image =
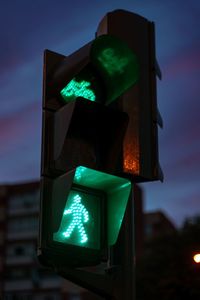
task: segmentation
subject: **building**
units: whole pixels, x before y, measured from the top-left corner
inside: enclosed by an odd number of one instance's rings
[[[172,234],[176,232],[176,228],[174,225],[166,215],[161,211],[154,211],[156,212],[152,212],[146,213],[144,215],[144,232],[145,240],[151,239],[154,238],[165,235]]]
[[[39,220],[39,182],[28,183],[16,185],[8,185],[0,186],[0,289],[1,299],[10,300],[57,300],[61,299],[68,300],[75,300],[79,299],[79,291],[76,286],[56,275],[53,271],[43,268],[38,264],[36,255]]]

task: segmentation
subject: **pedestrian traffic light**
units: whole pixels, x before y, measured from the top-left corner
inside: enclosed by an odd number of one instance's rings
[[[118,10],[105,15],[98,27],[95,39],[68,56],[46,50],[44,54],[42,150],[41,169],[41,200],[38,256],[41,263],[54,269],[56,273],[71,281],[106,297],[128,300],[134,298],[134,235],[133,216],[134,198],[133,183],[162,179],[162,172],[159,165],[157,124],[162,125],[162,120],[158,112],[156,100],[156,74],[160,79],[161,75],[155,56],[155,43],[154,24],[142,17],[122,10]],[[94,272],[82,269],[82,267],[93,266],[106,261],[110,269]]]
[[[68,266],[79,267],[97,264],[107,257],[105,254],[108,248],[116,244],[132,188],[132,182],[162,179],[158,158],[157,131],[157,108],[155,92],[157,66],[155,56],[153,24],[142,17],[123,11],[116,11],[107,15],[99,25],[96,38],[72,54],[67,57],[48,50],[44,54],[43,101],[43,122],[41,176],[41,205],[39,251],[40,260],[46,265],[55,266]]]
[[[121,154],[121,146],[126,130],[128,122],[128,115],[107,105],[138,80],[139,70],[137,58],[127,45],[117,38],[107,35],[96,39],[68,57],[46,50],[44,57],[44,81],[43,114],[42,178],[41,204],[42,210],[41,217],[39,255],[41,261],[46,264],[53,265],[84,266],[99,263],[105,255],[108,247],[116,243],[131,190],[131,182],[121,176],[118,167],[119,158]]]
[[[66,266],[86,266],[100,263],[105,254],[105,249],[115,244],[120,230],[126,207],[131,191],[131,182],[127,179],[108,174],[84,167],[81,166],[65,174],[54,179],[46,178],[42,178],[42,213],[41,217],[40,250],[39,255],[42,262],[47,265]]]

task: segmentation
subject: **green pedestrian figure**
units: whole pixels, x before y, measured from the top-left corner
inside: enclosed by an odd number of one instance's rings
[[[88,237],[85,230],[83,223],[87,223],[89,220],[89,214],[85,207],[81,202],[81,198],[79,195],[75,195],[77,196],[74,196],[72,206],[71,204],[70,208],[64,211],[64,215],[68,215],[72,214],[72,220],[65,232],[63,232],[63,234],[66,238],[70,238],[70,237],[73,232],[75,228],[77,228],[80,236],[81,238],[80,242],[82,243],[86,243],[88,241]]]

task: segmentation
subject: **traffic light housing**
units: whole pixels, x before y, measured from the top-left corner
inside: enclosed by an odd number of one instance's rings
[[[129,122],[122,148],[121,169],[124,173],[132,176],[135,182],[140,182],[158,180],[163,181],[163,173],[159,163],[158,144],[158,125],[163,128],[163,122],[157,107],[156,90],[156,77],[161,78],[161,72],[156,59],[155,46],[155,34],[154,23],[141,16],[134,13],[122,10],[116,10],[106,15],[99,24],[96,34],[97,37],[107,34],[122,39],[135,54],[138,60],[140,76],[135,84],[131,88],[124,92],[122,96],[111,103],[119,108],[118,109],[127,113],[129,117]]]
[[[105,256],[105,250],[116,243],[128,200],[131,192],[131,183],[129,180],[80,166],[79,167],[54,179],[46,178],[42,178],[42,194],[43,198],[42,205],[41,225],[40,246],[40,260],[43,264],[61,266],[85,266],[99,264]]]
[[[47,69],[45,73],[44,88],[44,98],[43,105],[47,108],[55,109],[55,106],[60,107],[66,103],[74,100],[78,97],[82,97],[92,101],[99,102],[106,105],[121,95],[129,88],[138,81],[139,75],[139,68],[137,56],[134,53],[123,40],[111,35],[102,35],[87,44],[69,56],[65,57],[62,55],[49,51],[45,51],[45,62],[44,64]]]
[[[128,123],[128,114],[105,105],[114,98],[118,96],[138,80],[138,68],[137,59],[134,54],[123,42],[111,36],[103,36],[89,43],[69,57],[64,57],[56,53],[46,50],[44,57],[43,134],[42,156],[41,205],[39,257],[42,264],[51,265],[85,266],[99,263],[105,258],[108,247],[115,244],[120,230],[126,207],[131,191],[131,182],[122,176],[118,170],[118,163],[121,152],[121,146]],[[118,60],[119,65],[114,66]],[[133,75],[131,69],[135,70]]]
[[[108,258],[107,249],[116,244],[124,217],[128,201],[132,194],[132,183],[153,180],[162,179],[162,173],[159,166],[158,153],[157,130],[158,117],[156,99],[156,74],[158,70],[155,57],[153,24],[142,17],[123,11],[116,11],[107,15],[99,25],[96,38],[68,57],[48,50],[44,54],[43,99],[43,123],[41,177],[41,204],[39,250],[39,258],[42,263],[49,266],[65,266],[80,267],[97,264]],[[133,31],[130,37],[130,27]],[[118,25],[123,24],[122,29]]]

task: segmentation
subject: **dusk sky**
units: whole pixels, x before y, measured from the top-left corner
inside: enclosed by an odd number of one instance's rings
[[[145,199],[144,207],[146,211],[163,210],[176,225],[181,225],[185,217],[200,213],[200,0],[185,1],[175,0],[164,1],[160,0],[72,0],[33,0],[4,1],[0,0],[0,98],[1,102],[0,117],[0,184],[16,183],[40,179],[42,95],[42,84],[43,50],[47,49],[67,55],[78,49],[83,45],[92,40],[99,22],[107,12],[117,9],[124,9],[140,14],[156,24],[156,45],[157,59],[161,68],[163,77],[162,81],[158,82],[158,106],[164,121],[164,129],[159,131],[159,143],[160,161],[165,177],[164,183],[156,182],[143,184]]]

